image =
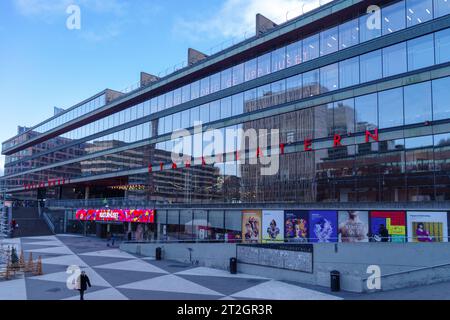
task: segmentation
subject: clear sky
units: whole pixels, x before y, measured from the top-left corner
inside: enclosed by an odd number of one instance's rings
[[[319,4],[318,0],[103,0],[0,0],[0,7],[0,125],[0,142],[17,134],[17,125],[32,126],[52,116],[54,106],[68,108],[107,88],[121,90],[138,82],[141,71],[157,74],[186,60],[188,47],[193,47],[208,54],[213,50],[217,51],[223,42],[231,44],[232,39],[243,40],[245,34],[252,35],[256,13],[262,13],[277,22],[281,23],[311,9]],[[81,30],[70,30],[65,26],[69,15],[66,11],[70,4],[78,5],[81,13]],[[0,175],[3,171],[3,156],[0,160]]]

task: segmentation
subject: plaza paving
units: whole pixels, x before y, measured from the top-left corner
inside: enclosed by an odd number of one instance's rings
[[[232,275],[225,271],[188,265],[171,261],[156,261],[152,258],[140,257],[123,252],[116,248],[107,248],[106,242],[98,239],[67,235],[1,240],[4,246],[13,245],[19,250],[24,249],[26,261],[31,251],[35,259],[42,257],[44,276],[24,276],[8,281],[0,281],[0,300],[79,300],[78,291],[68,289],[66,284],[69,274],[66,273],[68,266],[75,265],[87,272],[93,286],[85,295],[86,300],[266,300],[356,300],[450,299],[450,283],[441,283],[429,286],[370,294],[359,294],[345,293],[331,294],[329,289],[320,287],[301,286],[295,283],[279,281],[245,274]]]
[[[0,300],[79,300],[78,292],[67,288],[66,281],[70,275],[66,273],[68,266],[77,265],[89,275],[93,287],[88,290],[85,296],[86,300],[218,300],[239,299],[322,300],[337,300],[341,298],[316,290],[256,276],[240,274],[232,275],[225,271],[201,267],[196,267],[171,261],[156,261],[151,258],[138,257],[121,251],[117,248],[108,248],[105,241],[83,237],[63,235],[59,236],[38,237],[6,240],[5,245],[13,245],[25,251],[25,259],[31,251],[35,259],[42,257],[44,276],[26,276],[9,281],[0,281]]]

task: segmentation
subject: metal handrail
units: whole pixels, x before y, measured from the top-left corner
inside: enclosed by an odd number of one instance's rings
[[[42,217],[43,215],[44,220],[53,233],[55,233],[55,228],[54,224],[51,220],[46,212],[43,212],[43,213]]]
[[[392,273],[381,275],[377,277],[370,276],[361,279],[362,282],[366,282],[369,278],[375,278],[380,279],[389,277],[394,276],[408,274],[415,272],[425,271],[426,270],[430,270],[442,267],[450,267],[450,263],[444,263],[446,264],[442,264],[431,266],[418,268],[409,270]]]

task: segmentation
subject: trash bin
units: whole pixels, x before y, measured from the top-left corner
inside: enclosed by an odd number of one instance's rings
[[[231,258],[230,261],[230,273],[233,274],[237,274],[237,259],[235,258]]]
[[[340,290],[340,272],[335,270],[333,272],[332,270],[330,274],[331,280],[331,291],[334,292],[339,292]]]
[[[155,257],[157,261],[161,261],[162,259],[162,249],[161,247],[157,247],[156,250]]]

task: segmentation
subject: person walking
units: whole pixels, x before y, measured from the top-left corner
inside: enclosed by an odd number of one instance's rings
[[[77,284],[78,290],[80,293],[80,301],[84,301],[84,294],[87,289],[91,287],[90,279],[89,278],[85,272],[86,271],[82,271]]]

